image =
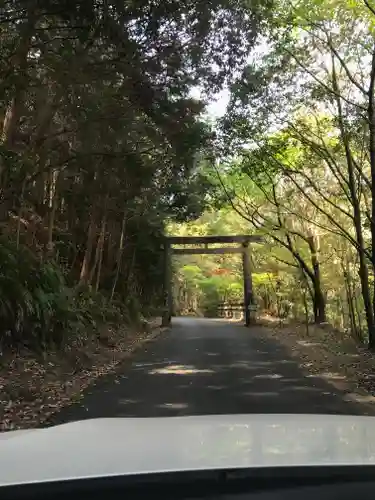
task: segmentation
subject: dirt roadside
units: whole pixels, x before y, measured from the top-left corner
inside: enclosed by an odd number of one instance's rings
[[[98,337],[94,336],[82,345],[69,345],[62,351],[51,352],[39,357],[29,351],[20,352],[16,354],[3,355],[0,359],[0,431],[30,428],[38,426],[63,407],[81,398],[83,391],[100,377],[116,370],[117,365],[127,359],[140,346],[159,335],[163,330],[160,317],[145,322],[141,329],[130,329],[126,327],[115,330],[110,328],[106,329],[105,334]]]
[[[340,390],[346,393],[347,400],[365,404],[369,414],[375,414],[375,355],[362,346],[358,345],[352,338],[327,326],[321,327],[309,325],[308,330],[305,325],[293,324],[281,324],[276,320],[265,317],[259,322],[264,328],[264,335],[277,341],[287,348],[291,356],[298,359],[300,366],[313,377],[321,378]]]

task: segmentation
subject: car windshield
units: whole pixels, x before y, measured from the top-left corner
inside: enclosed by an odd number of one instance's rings
[[[122,434],[138,459],[123,463],[121,471],[109,458],[103,471],[89,461],[81,474],[143,471],[145,453],[149,469],[211,467],[329,461],[375,462],[375,427],[370,417],[375,416],[375,201],[375,4],[373,0],[217,0],[211,1],[149,0],[68,2],[12,0],[0,2],[0,436],[7,458],[16,448],[11,436],[22,436],[31,455],[53,442],[62,457],[69,442],[76,455],[120,448]],[[29,479],[38,474],[30,464]]]

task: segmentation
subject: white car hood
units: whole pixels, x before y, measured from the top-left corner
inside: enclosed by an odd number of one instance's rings
[[[43,429],[7,432],[0,435],[0,485],[5,485],[113,475],[126,475],[157,472],[211,469],[306,465],[375,465],[375,418],[365,417],[326,415],[245,414],[241,415],[218,415],[152,418],[121,418],[84,420]]]

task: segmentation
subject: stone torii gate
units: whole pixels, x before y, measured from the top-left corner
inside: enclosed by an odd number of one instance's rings
[[[245,325],[250,326],[252,320],[250,309],[254,302],[251,269],[249,255],[249,247],[251,242],[262,242],[262,237],[254,235],[230,235],[228,236],[171,236],[165,237],[164,250],[164,301],[163,326],[170,326],[173,313],[172,272],[171,259],[173,255],[218,254],[228,254],[241,253],[242,255],[244,292]],[[227,244],[229,243],[237,243],[237,246],[232,246],[210,247],[209,245],[216,244]],[[205,245],[202,247],[192,247],[192,245]],[[175,248],[176,245],[181,246],[185,248]]]

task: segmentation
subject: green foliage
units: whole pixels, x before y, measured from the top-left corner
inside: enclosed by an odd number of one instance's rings
[[[71,297],[71,315],[70,334],[82,339],[89,337],[92,333],[97,334],[102,325],[117,325],[122,322],[130,322],[131,317],[131,313],[129,305],[119,301],[111,301],[107,295],[93,291],[91,287],[79,286],[72,290]]]
[[[30,347],[47,347],[50,343],[61,344],[73,318],[71,312],[71,295],[65,286],[63,278],[56,265],[50,262],[42,263],[25,247],[18,248],[6,239],[1,237],[0,244],[0,341],[2,346],[7,346],[20,344]]]
[[[96,292],[89,286],[78,286],[73,289],[68,288],[62,275],[55,263],[41,261],[25,246],[18,247],[3,236],[0,241],[0,347],[5,348],[24,346],[31,349],[42,350],[52,346],[57,347],[73,339],[82,342],[91,335],[99,333],[101,325],[118,324],[122,322],[133,322],[139,319],[141,311],[139,303],[135,300],[124,301],[112,300],[105,294]]]
[[[223,190],[234,211],[263,234],[268,244],[263,255],[258,254],[259,262],[272,268],[279,278],[270,285],[261,284],[265,300],[271,299],[279,314],[316,321],[329,321],[342,330],[349,330],[356,339],[368,339],[371,350],[375,345],[375,316],[372,277],[375,273],[374,232],[371,213],[375,192],[373,183],[375,168],[374,143],[375,139],[373,95],[375,90],[374,43],[375,12],[373,2],[346,0],[321,1],[281,0],[274,3],[275,16],[269,18],[264,38],[249,58],[248,63],[231,87],[231,97],[228,109],[220,124],[219,149],[235,160],[216,167],[221,177]]]

